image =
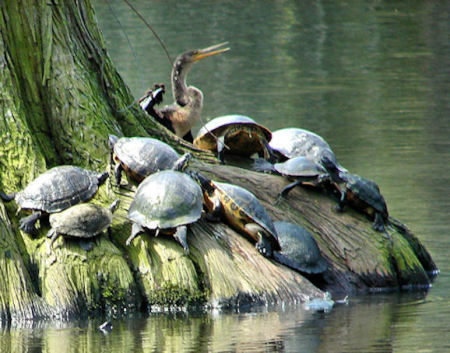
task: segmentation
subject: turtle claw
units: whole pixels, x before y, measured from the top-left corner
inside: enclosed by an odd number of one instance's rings
[[[272,257],[272,251],[270,245],[266,244],[265,242],[261,240],[255,244],[255,247],[263,256],[268,257]]]
[[[375,224],[375,222],[372,226],[373,229],[378,232],[385,232],[385,228],[383,224]]]
[[[137,237],[140,232],[143,232],[143,228],[137,224],[135,223],[133,223],[130,237],[126,240],[126,246],[129,246],[134,239],[135,238]]]
[[[25,222],[21,220],[20,220],[19,224],[19,228],[24,232],[31,235],[35,236],[37,234],[37,230],[34,225],[35,224],[30,224],[29,222]]]
[[[187,256],[188,254],[189,256],[189,248],[187,242],[187,227],[185,226],[179,226],[176,231],[173,235],[177,242],[181,244]]]
[[[375,216],[374,223],[373,221],[372,227],[375,231],[380,232],[386,232],[385,225],[382,217],[380,213],[376,213]]]
[[[41,212],[37,212],[32,214],[31,215],[20,219],[19,224],[19,228],[26,233],[32,235],[36,235],[38,232],[35,226],[35,225],[37,221],[41,216]]]

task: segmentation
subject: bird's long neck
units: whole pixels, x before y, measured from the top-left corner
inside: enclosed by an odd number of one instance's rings
[[[174,64],[172,71],[172,91],[175,102],[181,106],[184,106],[188,104],[190,99],[189,97],[188,90],[186,82],[186,78],[189,71],[190,71],[191,65],[183,65],[182,61],[178,57]]]

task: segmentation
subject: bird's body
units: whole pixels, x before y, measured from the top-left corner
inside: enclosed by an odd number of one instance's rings
[[[200,120],[203,107],[203,93],[197,88],[193,86],[188,86],[186,82],[186,77],[194,63],[206,57],[227,51],[229,48],[218,49],[227,43],[223,43],[206,48],[194,50],[183,53],[176,58],[173,65],[171,77],[172,83],[172,90],[174,101],[172,104],[166,106],[154,114],[148,113],[159,118],[156,120],[180,137],[192,143],[193,139],[191,132],[191,128]]]
[[[191,135],[191,140],[188,142],[193,142],[192,134],[190,133],[191,129],[201,118],[201,114],[203,107],[203,95],[201,91],[191,85],[189,89],[193,94],[190,95],[186,105],[181,105],[176,102],[161,109],[162,119],[168,120],[172,129],[168,128],[171,130],[178,136],[186,139],[184,136]]]

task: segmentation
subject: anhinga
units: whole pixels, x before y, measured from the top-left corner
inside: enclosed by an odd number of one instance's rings
[[[178,56],[174,62],[171,75],[172,85],[172,91],[174,99],[174,103],[166,106],[157,112],[154,108],[155,102],[150,105],[151,99],[146,99],[153,93],[150,90],[140,101],[141,107],[154,117],[159,122],[168,128],[178,136],[190,142],[193,142],[193,137],[191,131],[192,126],[200,119],[203,106],[203,93],[197,87],[186,85],[186,77],[194,63],[206,57],[221,53],[229,50],[229,47],[219,49],[228,43],[227,42],[202,49],[188,51]],[[146,104],[142,103],[149,102]]]

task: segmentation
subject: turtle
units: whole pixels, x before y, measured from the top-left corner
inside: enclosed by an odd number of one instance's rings
[[[283,188],[279,194],[279,197],[286,197],[291,190],[298,185],[305,184],[317,187],[329,179],[328,173],[323,166],[304,156],[298,156],[300,157],[289,158],[287,161],[273,164],[266,160],[259,158],[254,161],[253,168],[254,170],[262,172],[271,172],[279,174],[289,179],[294,181]]]
[[[230,226],[256,243],[255,247],[261,254],[267,257],[272,257],[273,252],[281,249],[278,239],[276,230],[269,215],[256,196],[244,188],[237,185],[215,181],[211,180],[199,172],[190,171],[190,175],[199,182],[202,187],[204,193],[205,205],[210,220],[218,220],[222,219],[227,222]]]
[[[111,150],[111,159],[112,163],[116,163],[114,170],[116,184],[120,186],[122,171],[125,171],[129,179],[139,184],[144,178],[152,173],[162,170],[170,169],[178,162],[184,159],[171,147],[167,144],[157,139],[146,137],[118,137],[111,134],[109,137],[109,143]]]
[[[373,229],[379,232],[386,233],[385,225],[389,222],[389,216],[386,202],[380,191],[379,186],[372,180],[345,171],[343,172],[337,169],[335,164],[326,157],[322,157],[322,163],[328,171],[333,182],[340,195],[338,204],[335,210],[342,212],[346,204],[349,204],[356,209],[361,211],[373,219]]]
[[[203,194],[199,185],[186,174],[175,170],[165,170],[150,175],[139,185],[134,198],[129,208],[127,217],[132,223],[132,228],[130,237],[126,240],[126,246],[130,245],[133,239],[140,233],[146,230],[152,231],[156,237],[160,232],[172,234],[184,249],[186,253],[189,253],[189,248],[187,242],[187,225],[195,222],[202,216],[203,202]]]
[[[320,274],[327,270],[327,262],[322,256],[315,240],[311,234],[306,229],[299,225],[285,221],[274,221],[274,225],[278,235],[278,239],[281,247],[281,251],[274,251],[273,257],[278,262],[303,273],[310,274]]]
[[[14,199],[21,209],[32,211],[31,215],[20,219],[20,229],[29,234],[34,234],[37,232],[35,225],[38,219],[47,214],[60,212],[78,203],[88,201],[95,195],[98,190],[99,186],[103,184],[109,175],[107,172],[100,173],[84,169],[76,166],[66,165],[52,168],[41,174],[31,182],[21,191],[7,195],[3,192],[0,192],[0,196],[6,203]]]
[[[203,126],[199,131],[193,143],[197,147],[215,152],[217,152],[218,158],[223,164],[225,148],[229,154],[230,153],[248,157],[255,153],[258,153],[266,158],[270,158],[272,153],[268,143],[271,139],[271,132],[263,126],[255,122],[252,118],[242,115],[235,114],[222,116],[213,119]]]
[[[91,203],[83,203],[72,206],[62,212],[54,213],[49,216],[49,220],[51,228],[47,235],[47,237],[51,239],[50,244],[50,249],[54,242],[60,235],[78,238],[87,239],[95,236],[107,229],[110,233],[110,226],[112,222],[114,212],[117,208],[121,200],[116,200],[107,208]],[[90,250],[90,248],[85,247],[81,244],[85,250]]]
[[[278,160],[281,161],[295,157],[302,156],[306,157],[317,163],[321,163],[322,156],[326,156],[335,163],[339,170],[343,171],[347,170],[338,163],[335,155],[328,143],[320,136],[308,130],[293,127],[277,130],[272,133],[272,138],[269,143],[269,145],[273,152],[273,155],[278,156]]]

